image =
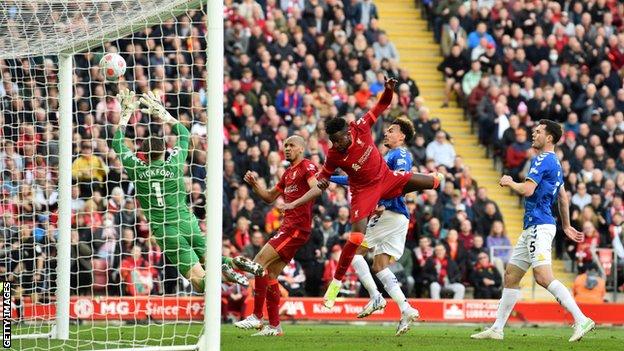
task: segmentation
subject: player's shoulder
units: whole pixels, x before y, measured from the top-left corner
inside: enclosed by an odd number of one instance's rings
[[[304,170],[313,171],[317,171],[317,167],[316,166],[311,160],[307,159],[304,158],[300,165],[300,167],[306,169]]]

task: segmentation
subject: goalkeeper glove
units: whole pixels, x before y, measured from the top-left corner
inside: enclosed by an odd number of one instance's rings
[[[135,92],[127,89],[122,89],[117,95],[117,100],[121,106],[121,114],[119,124],[121,126],[126,126],[128,123],[130,118],[135,111],[139,106],[139,101],[134,101]]]
[[[159,119],[168,124],[173,124],[178,121],[169,113],[161,102],[160,97],[155,94],[151,91],[147,92],[140,99],[141,104],[147,108],[140,109],[144,113],[149,114]]]

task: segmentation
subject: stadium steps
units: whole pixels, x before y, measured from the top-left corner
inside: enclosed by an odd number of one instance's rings
[[[457,154],[463,157],[464,163],[470,166],[473,175],[479,185],[487,188],[489,197],[497,202],[504,216],[506,229],[512,243],[516,242],[522,230],[523,212],[518,197],[497,186],[501,174],[494,168],[492,160],[486,156],[486,150],[478,144],[476,136],[471,133],[469,122],[463,119],[463,111],[455,102],[451,102],[449,108],[440,108],[444,98],[444,83],[442,74],[436,68],[443,60],[439,46],[432,40],[432,33],[428,31],[426,21],[421,18],[420,10],[415,7],[413,0],[385,0],[376,2],[380,15],[380,27],[386,31],[400,53],[400,66],[407,69],[419,87],[421,96],[425,99],[425,105],[430,108],[432,117],[440,118],[444,130],[451,134]],[[544,289],[538,286],[533,290],[533,278],[530,271],[522,281],[523,297],[527,299],[534,297],[539,300],[553,300],[552,296]],[[574,276],[566,272],[563,261],[553,261],[555,276],[571,288]]]

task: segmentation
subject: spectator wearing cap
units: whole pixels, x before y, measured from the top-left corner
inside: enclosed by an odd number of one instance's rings
[[[287,80],[287,87],[279,92],[276,97],[276,106],[277,110],[282,117],[288,115],[292,117],[299,114],[303,103],[303,99],[301,95],[297,91],[296,84],[295,80]]]
[[[493,73],[496,65],[502,64],[502,62],[498,56],[496,50],[496,46],[491,43],[486,43],[485,51],[480,54],[476,59],[480,61],[481,65],[481,70],[485,73]],[[475,48],[472,52],[474,53]]]

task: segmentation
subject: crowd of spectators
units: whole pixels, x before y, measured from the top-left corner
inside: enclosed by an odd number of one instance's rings
[[[592,251],[596,248],[616,248],[624,265],[621,227],[623,211],[624,179],[624,2],[611,0],[505,1],[487,1],[429,0],[422,3],[436,40],[440,41],[446,58],[440,68],[446,75],[448,98],[456,97],[466,108],[468,116],[477,128],[480,143],[488,147],[492,155],[502,161],[504,173],[512,175],[517,181],[523,179],[535,154],[530,142],[531,128],[541,119],[550,119],[562,124],[565,134],[555,150],[563,168],[564,185],[571,198],[571,220],[574,227],[584,232],[586,241],[578,244],[565,240],[563,235],[557,235],[556,252],[559,259],[567,255],[581,273],[597,264]]]
[[[406,202],[411,215],[405,253],[392,268],[409,296],[444,296],[462,298],[471,285],[475,296],[496,297],[500,292],[500,271],[510,255],[501,211],[472,176],[438,118],[432,117],[416,83],[400,65],[399,53],[379,25],[377,10],[372,0],[346,1],[333,0],[253,1],[225,1],[224,163],[223,168],[224,198],[220,201],[205,198],[206,125],[205,12],[196,10],[105,46],[104,51],[118,51],[128,62],[128,70],[119,84],[105,84],[97,66],[100,55],[94,52],[75,55],[72,214],[72,293],[77,294],[115,294],[120,295],[175,294],[191,290],[150,236],[149,225],[133,196],[135,191],[110,144],[120,109],[114,98],[117,89],[127,87],[138,92],[159,91],[169,111],[191,131],[191,148],[185,175],[190,206],[205,230],[206,205],[223,205],[223,255],[253,257],[280,226],[281,214],[274,206],[261,202],[241,180],[247,170],[256,171],[267,186],[274,186],[287,167],[281,147],[286,137],[295,133],[304,137],[307,143],[306,156],[319,166],[328,152],[328,139],[324,131],[324,120],[337,115],[355,121],[372,106],[383,87],[384,76],[399,77],[395,99],[373,130],[378,142],[386,125],[399,115],[412,119],[418,135],[408,145],[418,172],[442,171],[447,177],[441,190],[407,195]],[[44,299],[54,290],[58,163],[58,96],[56,63],[50,56],[0,61],[2,118],[0,161],[2,175],[1,212],[0,274],[18,281],[28,295]],[[624,155],[609,156],[623,137],[614,132],[622,121],[622,112],[617,112],[601,126],[616,125],[604,142],[582,118],[566,120],[568,151],[562,146],[560,154],[582,155],[570,159],[565,178],[576,196],[574,202],[587,202],[586,194],[576,190],[587,176],[587,193],[602,192],[605,197],[590,196],[589,206],[572,212],[574,221],[593,223],[599,243],[620,229],[624,176],[618,169]],[[348,189],[332,184],[315,203],[312,237],[280,276],[284,294],[296,296],[321,296],[350,230]],[[551,96],[535,78],[515,76],[512,84],[501,71],[509,68],[501,63],[484,72],[485,63],[473,65],[474,77],[464,83],[456,70],[448,90],[450,95],[489,89],[491,105],[475,104],[473,111],[493,110],[508,113],[511,132],[504,130],[499,141],[483,136],[482,141],[506,151],[505,139],[515,141],[515,130],[530,126],[538,109],[531,99],[563,96],[557,89],[562,70],[573,76],[573,64],[557,70]],[[145,137],[154,133],[164,136],[169,151],[176,142],[171,131],[138,112],[132,117],[127,135],[137,151]],[[250,295],[248,290],[223,284],[223,310],[240,311],[241,301]],[[467,14],[459,21],[467,36],[465,43],[480,43],[472,31],[483,11],[457,6]],[[352,271],[341,293],[346,296],[359,296],[363,293]],[[432,26],[440,26],[440,40],[449,36],[441,30],[451,16],[437,14],[430,11]],[[490,36],[496,52],[513,58],[495,34]],[[524,45],[526,38],[513,36],[506,45]],[[459,47],[459,55],[469,64],[466,44]],[[602,156],[583,161],[588,153],[598,153],[602,142]],[[458,36],[448,52],[457,52]],[[463,96],[469,102],[474,92]],[[485,43],[486,55],[493,52]],[[487,20],[485,32],[493,25]]]

